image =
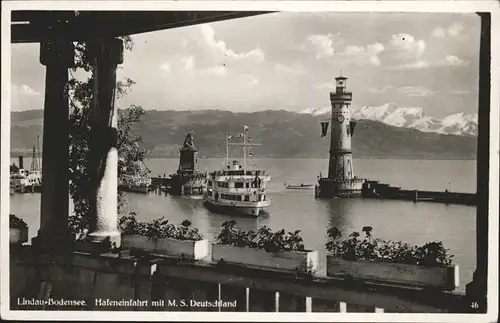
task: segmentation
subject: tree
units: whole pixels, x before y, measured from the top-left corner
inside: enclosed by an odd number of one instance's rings
[[[67,86],[67,92],[70,99],[70,147],[69,158],[70,184],[69,188],[74,207],[74,212],[69,218],[69,228],[75,239],[80,239],[86,236],[88,229],[89,197],[88,193],[90,183],[87,169],[90,153],[89,145],[90,139],[90,121],[92,97],[93,75],[93,68],[87,56],[86,42],[76,42],[75,47],[75,65],[71,72],[71,77]],[[144,108],[136,105],[132,105],[126,109],[118,109],[118,136],[117,145],[119,157],[118,168],[118,176],[119,182],[126,176],[133,176],[142,171],[143,161],[146,156],[147,151],[140,146],[142,138],[132,133],[132,125],[140,120],[141,116],[145,114]],[[119,98],[127,94],[131,87],[135,82],[128,78],[117,81],[117,97]],[[122,213],[125,205],[124,193],[119,191],[118,200],[118,213]],[[125,50],[130,50],[134,47],[131,37],[123,37]],[[77,72],[85,74],[82,81],[72,76]]]
[[[10,164],[9,170],[10,168],[10,173],[18,173],[19,169],[19,168],[14,162],[11,166]]]

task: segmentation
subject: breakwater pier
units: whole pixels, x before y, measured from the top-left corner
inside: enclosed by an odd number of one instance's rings
[[[416,202],[429,202],[464,205],[477,205],[477,198],[476,194],[470,193],[465,193],[451,192],[447,190],[443,191],[413,190],[404,190],[399,187],[388,184],[380,183],[378,181],[368,180],[363,183],[361,196],[364,198],[389,199],[408,200]]]

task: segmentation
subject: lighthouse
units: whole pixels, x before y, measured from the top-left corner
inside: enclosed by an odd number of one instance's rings
[[[316,197],[348,197],[360,195],[364,179],[357,178],[354,174],[354,170],[352,157],[351,140],[354,133],[355,123],[351,118],[351,110],[352,92],[347,91],[347,77],[340,76],[335,78],[336,84],[335,92],[330,92],[331,112],[331,120],[329,160],[328,171],[328,177],[324,178],[319,178],[318,186],[316,188]],[[326,131],[327,127],[322,126],[322,131]]]

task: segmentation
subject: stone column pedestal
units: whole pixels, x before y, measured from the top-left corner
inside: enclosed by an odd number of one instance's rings
[[[88,241],[99,244],[106,243],[112,248],[119,248],[121,235],[117,227],[118,173],[117,128],[117,109],[115,105],[116,93],[116,73],[117,65],[123,63],[123,43],[120,39],[113,38],[93,41],[87,45],[88,55],[92,62],[94,79],[90,150],[91,148],[90,174],[92,183],[89,220],[90,224]]]

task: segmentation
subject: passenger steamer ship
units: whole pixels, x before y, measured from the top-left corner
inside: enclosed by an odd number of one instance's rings
[[[236,136],[236,138],[243,138],[243,143],[228,143],[232,136],[226,136],[226,156],[225,163],[221,169],[210,173],[207,179],[207,189],[204,195],[204,201],[206,206],[217,211],[226,211],[245,214],[257,217],[263,208],[270,206],[271,201],[266,194],[266,183],[270,181],[271,177],[267,175],[265,171],[255,169],[251,170],[247,169],[247,152],[252,145],[258,145],[249,143],[248,127],[244,126],[244,132]],[[229,146],[243,146],[243,166],[236,160],[229,162]]]

